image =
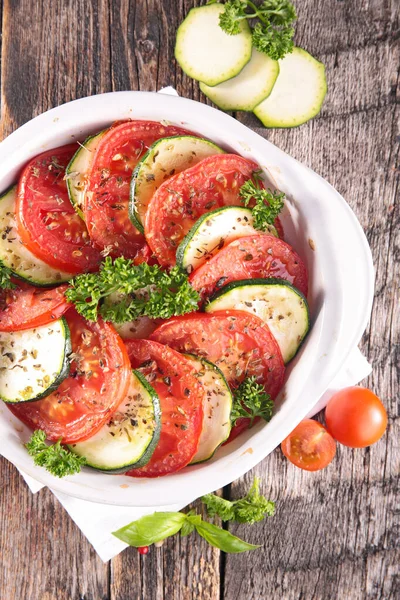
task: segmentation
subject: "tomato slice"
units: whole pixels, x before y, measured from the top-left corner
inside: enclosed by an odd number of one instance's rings
[[[281,353],[278,345],[268,328],[258,317],[239,311],[219,311],[211,314],[194,313],[173,318],[165,322],[150,335],[151,339],[169,346],[179,351],[191,353],[206,358],[218,366],[231,386],[236,387],[247,377],[256,375],[258,382],[264,384],[267,392],[272,398],[276,397],[283,384],[285,369]]]
[[[128,471],[127,475],[138,477],[157,477],[178,471],[187,465],[196,454],[202,426],[203,414],[203,390],[196,376],[191,362],[181,355],[168,347],[150,340],[128,340],[126,345],[131,361],[132,367],[141,371],[148,381],[154,388],[159,396],[161,408],[161,432],[159,442],[148,464],[141,468]]]
[[[128,209],[130,190],[130,182],[133,170],[140,159],[152,143],[161,138],[178,135],[188,135],[186,130],[173,126],[167,126],[151,121],[130,121],[112,127],[101,139],[88,178],[88,191],[85,198],[85,211],[90,236],[96,246],[102,250],[106,248],[113,257],[122,255],[128,258],[134,258],[144,242],[144,236],[134,227],[129,218]]]
[[[288,459],[292,463],[302,469],[310,471],[316,471],[325,468],[333,459],[336,453],[336,444],[334,440],[322,424],[311,419],[306,419],[297,426],[287,438],[282,442],[281,447],[283,453]]]
[[[61,438],[64,443],[73,443],[88,438],[100,429],[123,399],[128,390],[131,372],[130,362],[123,342],[110,324],[104,322],[100,319],[94,323],[87,321],[72,309],[66,315],[71,335],[72,349],[70,375],[61,384],[57,390],[42,400],[8,407],[20,420],[33,429],[43,429],[49,439],[54,441]]]
[[[240,156],[227,154],[207,157],[196,165],[170,178],[159,187],[150,202],[145,221],[145,229],[146,239],[162,265],[174,265],[176,261],[176,249],[183,238],[198,219],[204,214],[212,210],[225,205],[242,205],[239,195],[240,186],[252,177],[253,172],[259,169],[257,164]]]
[[[64,293],[68,286],[65,284],[53,289],[36,288],[25,284],[23,287],[9,290],[2,290],[0,294],[0,331],[6,332],[34,328],[49,323],[54,320],[59,318],[71,307],[65,298]]]
[[[278,238],[265,234],[261,234],[238,239],[228,244],[206,263],[192,273],[189,279],[192,286],[199,292],[203,299],[230,282],[243,279],[276,277],[288,281],[306,296],[308,291],[308,275],[306,267],[303,261],[290,245]]]
[[[99,251],[92,247],[88,232],[84,223],[75,211],[69,199],[66,183],[64,179],[65,169],[78,147],[76,143],[51,150],[37,156],[29,162],[23,171],[19,183],[16,204],[16,214],[19,234],[29,250],[36,256],[51,266],[72,273],[78,273],[95,269],[101,259]]]

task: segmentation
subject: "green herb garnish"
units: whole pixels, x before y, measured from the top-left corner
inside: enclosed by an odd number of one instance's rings
[[[197,310],[200,295],[190,285],[186,274],[182,273],[178,267],[173,267],[169,272],[161,270],[158,265],[150,266],[145,263],[135,266],[131,260],[120,257],[113,260],[108,256],[102,264],[98,273],[89,273],[76,276],[66,292],[66,298],[75,305],[76,310],[89,321],[96,321],[99,314],[107,321],[118,323],[129,322],[142,316],[165,319]],[[103,299],[118,294],[118,300],[102,304]]]
[[[55,444],[49,445],[46,444],[46,433],[41,430],[36,430],[32,435],[29,441],[25,446],[30,456],[32,456],[36,465],[43,467],[53,475],[60,478],[80,472],[81,468],[86,462],[86,458],[77,456],[61,445],[61,440],[58,440]]]
[[[261,546],[250,544],[235,536],[225,529],[204,520],[201,515],[197,514],[193,509],[186,513],[180,512],[157,512],[141,518],[114,532],[114,536],[131,546],[138,547],[148,546],[161,541],[180,532],[182,536],[186,536],[195,531],[211,545],[227,553],[238,553],[259,548]],[[259,481],[257,478],[245,498],[231,502],[223,499],[213,494],[208,494],[201,499],[205,503],[210,516],[218,515],[225,521],[233,521],[252,524],[274,514],[274,503],[267,500],[259,494]]]
[[[219,24],[223,31],[230,35],[236,35],[240,33],[240,23],[244,20],[257,20],[249,23],[252,33],[252,43],[257,50],[266,54],[275,60],[280,59],[288,53],[292,52],[294,31],[293,24],[297,17],[293,4],[287,0],[264,0],[258,6],[250,0],[228,0],[224,5],[224,10],[219,17]]]
[[[275,512],[275,503],[266,499],[259,491],[259,478],[256,477],[250,489],[245,497],[234,501],[230,501],[213,494],[207,494],[200,499],[207,506],[207,512],[210,517],[218,516],[224,521],[234,521],[238,523],[246,523],[253,524],[264,519],[267,516],[273,516]]]
[[[273,402],[269,394],[266,393],[263,385],[257,383],[255,375],[245,379],[233,393],[234,400],[231,413],[231,421],[233,426],[239,418],[249,418],[250,422],[249,427],[251,427],[255,419],[259,417],[267,421],[271,420],[273,409]]]
[[[17,286],[11,281],[12,271],[0,261],[0,288],[5,289],[13,289]]]
[[[240,187],[239,195],[245,207],[247,207],[251,201],[255,201],[255,205],[251,208],[254,221],[254,228],[263,231],[268,231],[270,225],[273,225],[276,218],[281,211],[284,205],[283,199],[285,198],[285,194],[282,192],[265,189],[260,186],[260,177],[257,171],[254,174],[254,180],[248,180]]]

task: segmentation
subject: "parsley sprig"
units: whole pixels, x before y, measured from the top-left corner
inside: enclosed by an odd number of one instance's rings
[[[250,179],[241,186],[239,193],[240,198],[244,206],[248,206],[250,202],[255,200],[256,203],[252,209],[252,213],[254,221],[254,228],[263,231],[268,231],[270,225],[273,225],[276,218],[282,210],[284,203],[285,194],[276,190],[274,191],[262,188],[260,184],[260,178],[257,172],[254,172],[253,177],[254,181]]]
[[[145,263],[135,266],[131,260],[120,257],[113,260],[108,256],[102,264],[98,273],[81,274],[75,277],[66,293],[66,298],[75,305],[76,310],[87,319],[91,321],[97,320],[99,313],[105,320],[117,323],[129,322],[142,316],[164,319],[194,311],[198,308],[199,296],[189,283],[187,276],[176,267],[172,268],[169,272],[163,270],[157,265],[151,266]],[[118,296],[117,300],[104,303],[101,301],[114,295]]]
[[[238,553],[259,548],[259,546],[248,543],[219,526],[205,520],[193,510],[186,512],[157,512],[143,517],[114,532],[114,536],[131,546],[138,547],[147,546],[159,542],[180,532],[181,537],[190,535],[194,530],[211,545],[227,553]],[[255,479],[254,483],[245,497],[231,502],[223,499],[213,494],[208,494],[200,499],[206,505],[209,516],[219,516],[225,521],[232,521],[252,524],[274,514],[275,504],[259,494],[259,480]]]
[[[233,426],[238,419],[243,417],[250,419],[249,427],[251,427],[256,417],[260,417],[266,421],[271,420],[273,409],[273,402],[270,396],[266,393],[263,385],[257,383],[255,375],[245,379],[234,392],[234,400],[231,413],[231,421]]]
[[[60,440],[51,445],[46,445],[46,433],[41,430],[36,430],[32,435],[29,441],[25,446],[30,456],[32,456],[36,465],[43,467],[53,475],[60,478],[80,472],[82,466],[86,463],[86,458],[77,456],[62,446]]]
[[[293,4],[288,0],[264,0],[258,6],[250,0],[228,0],[224,5],[224,10],[221,14],[219,20],[220,27],[229,35],[235,35],[240,33],[240,24],[244,19],[257,21],[251,29],[253,46],[259,51],[265,53],[273,59],[278,60],[293,50],[293,40],[294,32],[293,23],[297,17]]]
[[[267,516],[273,516],[275,513],[275,503],[268,500],[260,494],[259,487],[260,480],[256,477],[251,487],[245,497],[236,500],[230,501],[213,494],[207,494],[201,498],[202,502],[206,505],[209,517],[219,516],[224,521],[234,521],[238,523],[246,523],[253,524],[264,519]]]
[[[5,289],[13,289],[17,286],[11,281],[12,271],[7,267],[0,261],[0,288]]]

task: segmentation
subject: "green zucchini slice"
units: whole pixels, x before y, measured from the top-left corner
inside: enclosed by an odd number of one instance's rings
[[[61,318],[49,324],[36,328],[14,332],[0,332],[0,397],[7,403],[19,403],[38,400],[46,396],[56,389],[69,374],[69,356],[71,352],[71,346],[69,328],[65,319]]]
[[[200,89],[212,102],[225,111],[251,111],[266,98],[270,95],[279,73],[279,63],[263,53],[253,48],[251,59],[237,76],[214,87],[208,86],[204,83],[200,83]]]
[[[112,415],[109,421],[96,433],[86,440],[68,446],[71,451],[80,456],[85,456],[88,465],[94,469],[113,473],[120,473],[132,468],[138,468],[145,465],[150,459],[159,440],[161,424],[161,413],[158,395],[138,371],[133,370],[133,380],[128,394]]]
[[[175,57],[182,69],[188,76],[205,83],[211,87],[236,76],[250,60],[252,49],[252,41],[251,32],[246,19],[241,20],[240,31],[237,35],[229,35],[223,31],[219,25],[220,14],[225,10],[224,5],[219,3],[215,3],[191,9],[187,16],[178,29],[176,38]]]
[[[66,169],[65,179],[66,179],[69,198],[77,213],[85,221],[84,210],[83,212],[85,196],[87,185],[87,179],[93,159],[100,141],[106,131],[106,129],[92,136],[89,136],[79,148],[73,156]]]
[[[133,223],[143,233],[145,215],[152,196],[161,184],[170,177],[196,164],[208,156],[224,153],[220,147],[208,140],[192,136],[174,136],[159,140],[154,143],[138,164],[133,173],[131,182],[130,203],[130,216]]]
[[[279,74],[271,94],[256,107],[253,112],[258,117],[265,127],[289,128],[301,125],[314,117],[319,113],[327,91],[327,85],[324,65],[318,61],[302,48],[294,48],[293,52],[286,55],[283,59],[279,60]]]
[[[196,369],[196,376],[204,387],[205,395],[205,401],[203,419],[203,425],[197,452],[190,464],[195,464],[209,460],[221,444],[228,439],[231,428],[230,414],[231,414],[233,400],[231,391],[225,377],[217,366],[208,360],[189,354],[184,354],[187,358],[193,361]]]
[[[284,362],[288,363],[295,355],[306,336],[310,327],[309,311],[307,301],[303,294],[286,281],[273,278],[268,279],[251,279],[232,282],[224,287],[211,298],[205,309],[209,313],[222,310],[238,310],[248,312],[261,318],[268,326],[280,348]]]
[[[73,277],[72,274],[56,269],[48,265],[29,251],[24,245],[18,232],[15,214],[15,203],[17,191],[17,187],[15,185],[0,196],[0,261],[14,273],[17,277],[37,286],[52,286],[67,281]]]
[[[178,247],[176,257],[177,266],[189,273],[193,272],[218,252],[225,245],[238,238],[261,233],[253,227],[254,220],[251,209],[243,207],[229,206],[223,206],[203,215],[193,226]],[[267,233],[278,238],[278,233],[273,225],[269,225]]]

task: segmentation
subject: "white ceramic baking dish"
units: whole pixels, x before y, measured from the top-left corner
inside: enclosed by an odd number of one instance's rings
[[[32,157],[41,152],[70,142],[74,139],[83,140],[87,134],[100,130],[115,120],[126,119],[164,120],[190,129],[237,153],[253,159],[263,167],[287,195],[287,209],[282,218],[286,238],[307,263],[310,276],[309,300],[312,318],[312,329],[300,352],[287,370],[286,383],[276,403],[276,413],[270,423],[258,425],[218,451],[213,459],[203,464],[186,468],[177,474],[157,479],[135,479],[119,475],[107,475],[86,469],[80,474],[59,480],[40,467],[35,467],[23,446],[31,433],[0,403],[0,453],[25,472],[53,489],[71,496],[91,501],[126,506],[151,506],[187,503],[197,497],[228,484],[245,473],[271,452],[312,408],[345,362],[350,352],[359,341],[369,319],[373,296],[374,273],[369,246],[357,219],[342,197],[325,180],[231,117],[213,108],[190,100],[161,94],[141,92],[117,92],[85,98],[68,103],[38,116],[20,128],[0,144],[0,191],[4,190],[16,180],[23,165]]]

